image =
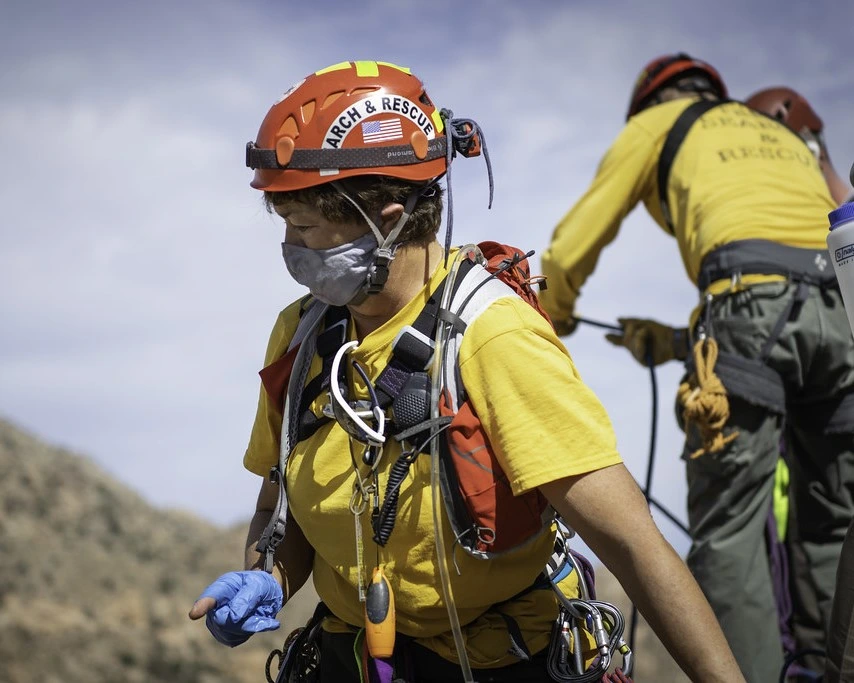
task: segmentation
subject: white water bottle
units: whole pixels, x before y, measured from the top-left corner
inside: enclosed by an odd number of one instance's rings
[[[839,284],[844,305],[847,313],[849,324],[854,335],[854,203],[846,203],[829,213],[830,231],[827,237],[827,244],[833,266]]]

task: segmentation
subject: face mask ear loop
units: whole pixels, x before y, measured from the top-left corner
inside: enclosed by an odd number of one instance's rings
[[[331,184],[336,190],[336,191],[352,204],[365,220],[377,240],[378,245],[383,244],[384,238],[381,232],[374,222],[361,207],[347,192],[341,183],[337,182],[332,182]]]
[[[396,250],[400,245],[395,243],[396,239],[411,215],[415,205],[421,194],[419,190],[410,193],[406,201],[402,214],[388,235],[378,248],[376,252],[377,256],[374,266],[369,273],[368,280],[368,294],[380,292],[388,278],[390,262],[394,259]]]
[[[331,183],[339,193],[353,205],[365,220],[377,239],[378,247],[375,252],[377,259],[368,274],[365,290],[367,294],[376,294],[382,290],[388,277],[389,265],[394,258],[399,245],[394,242],[408,220],[422,192],[420,188],[410,193],[406,201],[403,212],[388,236],[384,237],[374,221],[367,214],[364,210],[346,191],[340,183],[335,182]]]

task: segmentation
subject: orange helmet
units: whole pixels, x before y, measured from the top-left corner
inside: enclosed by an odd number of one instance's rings
[[[727,89],[720,75],[716,69],[707,63],[681,52],[658,57],[647,64],[641,72],[637,79],[631,96],[627,119],[640,111],[652,95],[663,87],[670,85],[675,81],[691,76],[697,76],[704,79],[687,89],[700,91],[705,90],[711,90],[722,98],[727,97]]]
[[[451,113],[436,108],[426,93],[422,82],[406,68],[385,62],[355,61],[336,64],[311,74],[286,92],[265,116],[255,141],[247,143],[246,164],[256,172],[250,186],[260,190],[285,191],[301,189],[353,176],[369,174],[386,175],[410,181],[429,181],[447,172],[450,155],[447,148],[446,117],[452,128],[452,153],[459,151],[467,157],[480,153],[480,137],[458,120],[450,121]]]
[[[801,132],[805,128],[814,133],[821,133],[823,129],[823,122],[803,96],[788,87],[775,87],[758,91],[745,100],[745,105],[776,119],[797,133]]]

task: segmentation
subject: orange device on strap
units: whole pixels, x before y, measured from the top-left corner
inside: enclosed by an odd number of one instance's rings
[[[365,633],[368,650],[371,656],[375,658],[384,658],[391,657],[394,651],[395,633],[395,621],[394,596],[389,583],[384,575],[382,567],[375,567],[367,592],[365,604]]]

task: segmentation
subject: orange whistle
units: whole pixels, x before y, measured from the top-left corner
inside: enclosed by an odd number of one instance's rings
[[[365,630],[367,647],[371,656],[375,658],[384,658],[391,657],[394,649],[395,635],[395,620],[394,597],[391,587],[384,575],[382,567],[374,567],[372,578],[367,590],[365,605]]]

